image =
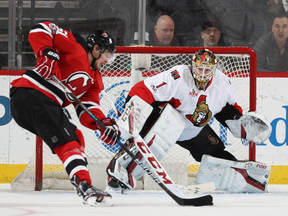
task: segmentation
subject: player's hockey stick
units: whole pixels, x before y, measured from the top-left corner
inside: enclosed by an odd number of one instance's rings
[[[138,165],[142,167],[155,182],[172,198],[180,205],[183,206],[196,206],[213,205],[213,197],[210,195],[206,195],[201,197],[187,198],[180,197],[176,195],[163,184],[147,167],[145,167],[143,163],[139,160],[137,158],[126,146],[119,141],[118,143],[131,157]],[[55,81],[62,87],[66,94],[70,96],[92,119],[94,119],[97,124],[104,129],[107,127],[98,119],[96,117],[67,87],[55,76],[51,78]]]

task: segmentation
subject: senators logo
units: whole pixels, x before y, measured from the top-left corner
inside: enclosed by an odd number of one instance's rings
[[[212,136],[213,135],[208,135],[208,139],[210,140],[212,145],[215,145],[219,143],[219,140],[217,138]]]
[[[192,115],[191,114],[187,114],[186,117],[188,120],[192,122],[194,126],[200,127],[204,127],[210,120],[212,116],[212,112],[210,111],[208,106],[206,103],[206,97],[208,96],[202,95],[201,95],[198,100],[196,109]]]

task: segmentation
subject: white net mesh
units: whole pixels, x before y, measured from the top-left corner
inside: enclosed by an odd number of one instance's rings
[[[125,54],[117,54],[116,58],[111,65],[105,65],[101,68],[101,72],[105,88],[104,93],[100,95],[101,101],[101,106],[104,112],[108,117],[117,118],[117,114],[111,105],[111,102],[122,114],[125,100],[130,89],[134,84],[141,80],[154,75],[170,68],[176,65],[183,64],[190,65],[192,55],[184,54],[156,54],[137,54],[137,58],[139,62],[135,63],[135,54],[132,59],[130,53]],[[86,153],[88,160],[92,178],[94,185],[100,188],[105,188],[105,182],[106,176],[105,169],[111,159],[119,149],[119,146],[110,146],[98,140],[98,134],[80,125],[72,107],[67,107],[72,117],[72,121],[84,134],[86,145]],[[222,70],[230,79],[232,84],[239,104],[243,109],[244,113],[249,110],[249,82],[250,60],[249,55],[236,54],[230,55],[223,54],[217,56],[219,64],[218,69]],[[61,162],[44,144],[43,151],[43,188],[68,188],[72,188],[68,182],[69,180]],[[237,139],[225,128],[212,118],[210,123],[216,132],[224,142],[228,150],[240,160],[248,159],[248,141]],[[180,147],[176,144],[163,161],[163,165],[167,171],[175,172],[180,163],[190,165],[184,173],[192,172],[196,170],[198,165],[188,152],[188,151]],[[35,157],[32,157],[25,171],[18,176],[12,184],[12,189],[34,189],[35,174]],[[58,179],[64,179],[63,184],[59,183]],[[94,181],[100,181],[100,185],[95,185]],[[139,69],[145,69],[141,72]],[[109,99],[104,96],[108,95]],[[94,175],[97,180],[94,180]]]

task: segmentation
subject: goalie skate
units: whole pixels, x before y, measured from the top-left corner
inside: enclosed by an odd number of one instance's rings
[[[91,206],[101,206],[108,207],[106,206],[111,206],[114,204],[111,202],[112,196],[108,193],[106,192],[96,188],[85,181],[80,181],[78,176],[75,175],[71,181],[71,182],[76,188],[77,194],[78,196],[83,198],[83,201],[82,199],[83,204],[87,204]]]
[[[116,192],[116,193],[120,192],[118,193],[124,194],[124,190],[125,191],[128,189],[124,184],[120,182],[116,179],[114,179],[109,177],[107,179],[107,183],[106,188],[105,190],[112,193],[112,194]]]

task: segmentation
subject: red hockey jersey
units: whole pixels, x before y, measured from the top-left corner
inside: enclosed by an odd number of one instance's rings
[[[98,70],[92,70],[89,62],[88,55],[86,50],[85,41],[82,37],[75,37],[72,32],[67,31],[50,22],[43,22],[36,25],[29,33],[28,39],[36,55],[41,47],[48,46],[56,47],[60,56],[59,64],[59,70],[57,70],[56,75],[62,82],[65,85],[77,96],[98,119],[106,117],[100,109],[99,94],[104,88],[101,76]],[[68,98],[65,94],[61,86],[52,80],[45,80],[41,77],[33,70],[27,70],[22,77],[13,81],[11,85],[15,87],[26,87],[36,89],[40,91],[57,102],[61,106],[65,107],[72,103],[75,107],[77,113],[81,123],[91,129],[96,130],[95,124],[94,120],[83,111],[82,108],[75,103],[72,98]]]

